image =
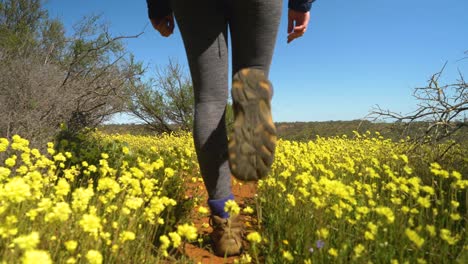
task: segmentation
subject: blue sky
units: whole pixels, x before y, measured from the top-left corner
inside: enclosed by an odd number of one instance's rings
[[[308,31],[302,38],[286,44],[287,9],[285,0],[283,4],[283,15],[270,74],[275,91],[272,104],[274,121],[309,121],[350,120],[362,118],[376,105],[404,113],[414,110],[416,102],[411,96],[413,88],[424,86],[431,75],[439,71],[447,60],[448,63],[442,81],[455,82],[458,77],[458,68],[463,74],[468,72],[468,59],[460,61],[468,47],[468,0],[395,0],[391,1],[375,0],[316,0],[311,11],[311,20]],[[134,35],[144,30],[144,34],[138,38],[126,41],[128,49],[151,69],[158,65],[163,67],[170,58],[177,60],[188,70],[183,44],[178,30],[169,38],[162,38],[148,23],[146,1],[104,0],[48,0],[45,6],[52,16],[61,19],[68,30],[85,15],[100,14],[110,26],[110,31],[115,34]],[[116,121],[127,121],[121,117]]]

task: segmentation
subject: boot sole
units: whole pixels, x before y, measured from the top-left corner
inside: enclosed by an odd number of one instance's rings
[[[229,157],[229,163],[231,172],[237,179],[245,181],[255,181],[267,176],[274,159],[274,155],[276,144],[276,129],[272,119],[271,110],[272,86],[266,77],[263,71],[256,69],[243,69],[234,75],[233,80],[232,91],[233,106],[235,119],[228,147]]]

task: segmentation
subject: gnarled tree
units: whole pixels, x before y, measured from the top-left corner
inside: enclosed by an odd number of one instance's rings
[[[127,112],[136,117],[153,130],[157,132],[170,132],[178,130],[191,130],[193,121],[193,111],[194,98],[191,81],[184,72],[181,65],[173,61],[169,61],[168,65],[156,69],[155,77],[147,82],[144,82],[136,80],[129,88],[129,96],[130,100],[127,103]]]
[[[132,81],[143,73],[140,66],[132,60],[122,44],[121,39],[138,36],[113,36],[97,16],[90,16],[75,25],[71,34],[66,35],[63,25],[59,20],[49,18],[47,11],[43,8],[40,0],[5,0],[0,2],[0,111],[2,115],[0,122],[0,137],[9,137],[17,133],[39,144],[49,140],[58,132],[60,124],[66,125],[71,133],[79,132],[83,127],[94,127],[112,114],[123,110],[125,91]]]
[[[402,134],[407,135],[411,134],[415,135],[414,140],[420,143],[437,142],[443,139],[451,138],[461,130],[465,129],[468,125],[465,114],[468,109],[468,87],[463,77],[463,75],[459,70],[459,78],[454,84],[440,84],[440,78],[445,68],[445,64],[441,71],[432,75],[426,87],[415,88],[413,95],[417,101],[417,110],[407,114],[402,114],[392,111],[383,109],[377,105],[368,116],[374,120],[381,119],[385,119],[393,121],[403,126]],[[417,132],[413,131],[416,128]]]

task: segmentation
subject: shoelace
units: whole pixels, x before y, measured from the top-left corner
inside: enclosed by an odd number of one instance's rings
[[[209,223],[213,230],[221,230],[222,232],[226,232],[227,229],[227,231],[229,236],[233,237],[231,226],[232,221],[229,218],[225,219],[220,223],[214,223],[213,217],[212,219],[210,216],[209,221]]]

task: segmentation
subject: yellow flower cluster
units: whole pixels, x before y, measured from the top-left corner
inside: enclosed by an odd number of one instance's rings
[[[238,215],[240,212],[240,208],[238,204],[233,200],[229,200],[225,203],[225,207],[224,210],[232,216]]]
[[[253,243],[261,243],[262,239],[259,233],[257,232],[252,232],[247,235],[247,240]]]
[[[263,235],[272,239],[266,248],[272,248],[272,252],[264,252],[268,262],[279,262],[290,257],[285,257],[286,252],[293,254],[294,260],[301,263],[305,261],[318,262],[347,262],[351,260],[361,263],[387,263],[393,260],[417,262],[418,258],[428,260],[428,263],[443,262],[451,256],[458,256],[463,249],[463,239],[466,235],[463,213],[467,211],[464,199],[468,182],[456,168],[464,169],[460,161],[467,160],[466,155],[453,162],[444,162],[452,169],[446,170],[438,163],[429,160],[432,149],[422,149],[423,154],[411,153],[411,144],[404,141],[396,142],[368,132],[362,135],[357,133],[353,140],[346,137],[326,138],[318,137],[315,141],[303,142],[279,140],[275,159],[270,176],[259,182],[259,199],[264,218],[265,230]],[[279,241],[298,241],[299,245],[279,243]],[[425,159],[421,160],[421,155],[425,155]],[[278,246],[285,251],[278,250]]]
[[[242,212],[250,214],[256,211],[263,228],[246,236],[254,247],[253,252],[244,255],[236,262],[247,263],[261,255],[267,263],[443,263],[463,255],[466,232],[466,171],[466,155],[458,159],[450,153],[466,153],[453,146],[447,154],[448,162],[431,159],[431,149],[423,149],[416,155],[407,141],[394,142],[377,135],[355,133],[355,137],[320,138],[307,142],[299,142],[279,140],[271,175],[258,183],[257,208],[245,207]],[[106,149],[89,155],[89,159],[78,160],[78,155],[67,150],[58,151],[53,143],[48,144],[46,152],[31,148],[27,140],[15,135],[11,140],[0,138],[0,255],[5,263],[50,263],[54,262],[77,263],[160,263],[186,241],[197,240],[197,229],[191,224],[178,223],[187,215],[178,215],[187,199],[184,191],[186,178],[192,183],[200,180],[192,136],[188,134],[152,136],[108,135],[98,133],[91,136]],[[240,213],[240,207],[232,201],[224,208],[234,215]],[[202,215],[210,212],[204,207],[197,207]],[[155,255],[154,246],[160,249]]]
[[[176,227],[172,225],[184,216],[175,214],[174,208],[184,202],[183,197],[185,175],[197,176],[197,164],[190,135],[175,136],[171,135],[163,135],[159,137],[143,137],[127,135],[106,135],[97,133],[91,136],[104,144],[116,146],[113,150],[97,155],[100,159],[93,164],[92,160],[76,160],[73,153],[65,151],[59,153],[52,142],[48,144],[46,155],[36,149],[30,148],[29,141],[16,135],[10,140],[0,137],[0,255],[5,263],[17,263],[18,259],[25,263],[112,263],[116,262],[129,263],[156,263],[168,253],[155,254],[153,250],[155,238],[161,236],[161,249],[172,244],[175,249],[185,240],[191,241],[197,239],[197,230],[193,225],[181,224]],[[169,237],[160,235],[167,231]]]

